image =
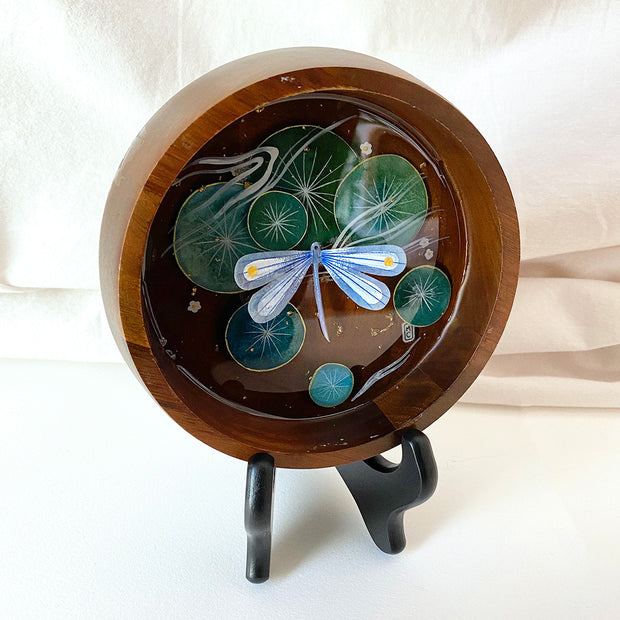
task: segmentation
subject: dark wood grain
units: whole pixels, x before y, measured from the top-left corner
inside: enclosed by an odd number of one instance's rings
[[[405,428],[424,429],[456,402],[481,371],[497,343],[507,319],[515,292],[519,260],[519,236],[515,207],[506,178],[487,143],[469,121],[438,94],[400,70],[375,59],[344,51],[307,48],[270,52],[236,61],[200,78],[162,108],[137,139],[119,169],[106,206],[101,235],[101,284],[107,313],[116,341],[128,364],[161,406],[185,429],[205,443],[243,460],[258,452],[269,452],[279,467],[320,467],[337,465],[367,458],[397,445]],[[165,196],[183,166],[214,136],[248,113],[271,102],[306,93],[347,95],[390,111],[420,134],[438,155],[452,191],[458,218],[458,242],[444,252],[440,259],[454,281],[451,304],[441,321],[426,329],[429,346],[422,350],[410,372],[366,403],[327,416],[310,419],[271,418],[247,412],[206,395],[180,375],[171,359],[155,346],[142,306],[142,268],[148,236]]]

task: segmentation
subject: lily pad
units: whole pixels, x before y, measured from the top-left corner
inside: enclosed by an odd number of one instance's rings
[[[307,231],[308,223],[308,218],[306,210],[298,198],[288,193],[280,191],[268,191],[260,196],[252,203],[248,215],[248,227],[250,234],[256,243],[264,249],[277,251],[290,249],[296,246],[302,239]]]
[[[257,371],[269,371],[280,367],[291,361],[299,352],[305,339],[305,324],[299,312],[292,304],[288,304],[280,314],[273,319],[264,323],[257,323],[250,317],[247,303],[234,313],[230,319],[226,328],[225,337],[226,345],[230,354],[237,363],[248,370]]]
[[[182,206],[177,217],[174,229],[174,252],[178,265],[186,276],[195,284],[210,291],[221,293],[232,293],[240,291],[234,279],[234,267],[239,257],[260,250],[250,235],[247,226],[247,217],[250,205],[248,200],[238,198],[244,188],[242,184],[224,183],[216,183],[204,187],[192,193]]]
[[[428,198],[423,179],[413,165],[401,156],[388,154],[371,157],[361,162],[344,178],[337,191],[335,198],[335,217],[341,232],[338,237],[337,245],[348,245],[360,242],[371,244],[391,244],[404,246],[412,240],[421,228],[427,213]]]
[[[334,133],[313,125],[299,125],[285,128],[269,136],[260,146],[274,146],[280,151],[274,166],[272,176],[276,182],[274,188],[291,193],[301,201],[308,213],[308,229],[300,245],[301,249],[308,249],[315,240],[323,245],[331,243],[338,234],[338,230],[333,210],[334,196],[341,181],[360,160],[345,140]],[[262,169],[254,177],[260,176]]]
[[[448,307],[451,295],[451,286],[448,277],[438,267],[423,265],[409,271],[398,283],[394,292],[393,300],[396,311],[403,321],[412,325],[420,327],[427,326],[437,321],[444,313]]]
[[[352,391],[354,383],[354,378],[350,369],[346,366],[336,363],[328,363],[319,367],[315,372],[310,382],[309,389],[309,394],[312,400],[318,405],[322,407],[333,407],[338,405],[345,401],[350,395]]]

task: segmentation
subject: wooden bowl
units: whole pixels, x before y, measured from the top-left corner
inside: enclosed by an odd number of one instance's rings
[[[171,98],[141,131],[120,166],[109,195],[103,219],[100,250],[101,285],[108,319],[124,359],[167,413],[196,438],[221,451],[244,460],[261,451],[272,454],[278,467],[307,468],[333,466],[368,458],[396,446],[404,429],[427,427],[456,402],[480,372],[499,340],[511,307],[518,275],[519,237],[515,207],[506,178],[491,149],[473,125],[445,99],[403,71],[374,58],[346,51],[320,48],[297,48],[267,52],[238,60],[204,75]],[[298,355],[283,367],[261,372],[236,362],[225,335],[233,314],[245,305],[251,292],[206,291],[182,271],[173,251],[175,220],[190,195],[217,181],[199,161],[247,152],[284,127],[331,127],[363,157],[391,154],[404,158],[422,177],[431,209],[407,259],[408,271],[430,262],[448,276],[451,292],[448,308],[435,323],[410,329],[392,304],[379,312],[364,311],[327,278],[320,279],[330,343],[320,333],[311,278],[302,284],[291,301],[303,317],[305,341]],[[320,406],[308,396],[308,386],[316,370],[327,362],[351,369],[356,391],[333,407]],[[397,279],[386,279],[392,294]]]

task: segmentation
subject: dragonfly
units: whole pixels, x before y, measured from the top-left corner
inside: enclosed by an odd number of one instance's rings
[[[384,283],[368,275],[396,276],[404,270],[407,260],[404,250],[397,245],[376,245],[323,249],[318,242],[314,242],[309,250],[295,250],[252,253],[239,258],[235,266],[234,275],[237,285],[244,290],[262,289],[252,295],[248,305],[249,316],[257,323],[264,323],[273,319],[282,311],[298,289],[309,268],[313,266],[313,284],[320,327],[326,340],[330,341],[325,321],[319,278],[319,266],[323,266],[342,291],[359,306],[371,310],[379,310],[385,307],[390,298],[390,291]]]

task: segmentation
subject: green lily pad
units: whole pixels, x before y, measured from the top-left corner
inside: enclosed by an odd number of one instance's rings
[[[248,370],[257,371],[269,371],[280,367],[291,361],[299,352],[305,339],[305,324],[299,312],[292,304],[288,304],[280,314],[273,319],[264,323],[257,323],[250,317],[247,303],[234,313],[228,323],[225,333],[225,340],[229,353],[237,363]]]
[[[341,232],[338,238],[338,245],[347,245],[362,242],[370,244],[391,244],[404,246],[412,240],[421,228],[427,213],[428,198],[426,189],[422,178],[414,166],[401,156],[388,154],[370,157],[359,164],[344,178],[337,191],[335,198],[335,217]]]
[[[247,217],[250,205],[248,200],[235,200],[245,187],[240,184],[214,183],[192,193],[182,206],[177,217],[174,229],[174,252],[178,265],[186,276],[195,284],[210,291],[221,293],[232,293],[240,291],[234,279],[234,267],[240,256],[261,250],[250,236],[247,226]]]
[[[296,246],[302,239],[307,231],[308,223],[307,213],[302,203],[294,196],[288,193],[280,191],[268,191],[260,196],[252,203],[248,215],[248,227],[250,234],[256,243],[264,249],[277,251],[290,249]]]
[[[275,146],[279,151],[273,171],[273,176],[277,177],[283,173],[274,188],[290,193],[301,201],[308,213],[308,230],[299,246],[303,249],[308,249],[315,240],[323,245],[331,243],[339,233],[333,210],[334,196],[341,181],[360,160],[344,139],[329,131],[321,134],[322,128],[310,125],[300,125],[285,128],[269,136],[260,146]],[[262,173],[262,168],[253,177],[254,182]]]
[[[451,286],[448,277],[438,267],[423,265],[409,271],[398,283],[394,291],[393,301],[396,311],[403,321],[412,325],[422,327],[427,326],[437,321],[444,313],[448,307],[451,295]]]
[[[322,407],[333,407],[338,405],[345,401],[350,395],[352,391],[354,383],[354,378],[350,369],[346,366],[336,363],[328,363],[319,367],[315,372],[310,382],[309,389],[309,394],[312,400],[318,405]]]

